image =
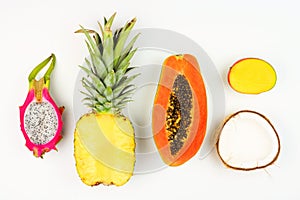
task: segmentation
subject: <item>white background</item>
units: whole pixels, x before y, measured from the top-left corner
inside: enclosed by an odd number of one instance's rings
[[[0,1],[0,33],[1,89],[0,120],[1,124],[0,153],[1,157],[0,170],[0,199],[134,199],[222,199],[300,199],[300,152],[299,115],[300,89],[299,82],[300,66],[299,62],[300,48],[300,6],[297,0],[275,0],[265,1],[261,0],[243,1],[236,0],[218,1],[214,0],[208,1],[155,1],[103,1],[97,0],[75,1],[39,1],[28,0],[24,1]],[[214,62],[224,82],[226,98],[226,115],[241,109],[251,109],[261,112],[271,120],[279,133],[282,144],[282,150],[278,161],[267,169],[250,172],[238,172],[223,167],[214,150],[204,161],[195,157],[184,165],[176,168],[168,168],[155,173],[134,176],[124,187],[88,187],[81,182],[76,172],[73,154],[73,138],[74,122],[72,110],[73,90],[76,77],[79,70],[78,65],[82,63],[87,53],[82,36],[74,34],[80,24],[93,29],[97,28],[96,20],[102,20],[102,16],[110,16],[115,10],[118,14],[114,26],[120,26],[133,17],[138,17],[136,28],[159,28],[170,29],[186,35],[202,46]],[[28,90],[27,76],[34,66],[54,52],[57,57],[57,65],[52,77],[51,92],[57,103],[66,107],[64,115],[64,138],[58,145],[59,152],[48,153],[43,160],[35,158],[24,146],[25,142],[19,127],[19,106],[23,104]],[[278,76],[277,85],[269,92],[256,96],[238,94],[229,87],[225,77],[232,62],[244,57],[258,57],[266,60],[274,66]]]

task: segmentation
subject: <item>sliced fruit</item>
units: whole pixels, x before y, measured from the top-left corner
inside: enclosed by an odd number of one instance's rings
[[[127,72],[133,69],[130,65],[130,61],[137,49],[132,47],[137,37],[136,35],[127,45],[126,41],[132,28],[136,22],[135,18],[113,33],[111,29],[115,14],[108,19],[104,18],[104,26],[100,26],[101,35],[95,31],[82,28],[76,32],[84,33],[87,39],[86,43],[90,54],[90,59],[85,58],[85,66],[80,66],[87,76],[82,78],[82,84],[86,91],[81,92],[86,96],[84,99],[86,105],[91,109],[91,112],[84,115],[77,121],[76,128],[74,134],[74,155],[76,162],[76,168],[82,182],[90,186],[101,184],[109,185],[113,184],[119,186],[125,184],[133,174],[135,159],[135,148],[134,131],[129,119],[123,116],[121,112],[126,103],[131,100],[131,96],[135,89],[135,85],[129,84],[137,75],[128,76]],[[89,36],[93,33],[93,37]]]
[[[20,108],[20,114],[21,130],[26,141],[26,145],[29,150],[33,152],[34,156],[38,157],[42,157],[44,153],[45,153],[51,150],[56,150],[56,145],[62,137],[61,133],[63,124],[62,119],[62,114],[64,107],[58,108],[54,101],[51,97],[49,92],[50,82],[50,76],[55,66],[55,55],[53,54],[46,59],[33,69],[28,78],[29,82],[29,91],[26,99],[24,103]],[[51,60],[51,63],[47,71],[44,76],[38,81],[35,79],[37,75]]]
[[[75,137],[74,143],[75,143],[76,166],[79,174],[85,184],[90,185],[96,185],[101,183],[105,185],[115,184],[116,185],[122,185],[128,181],[132,175],[134,169],[135,157],[134,152],[135,148],[134,131],[128,118],[121,116],[109,114],[85,114],[78,122],[76,126]],[[100,176],[102,180],[98,180]]]
[[[155,97],[152,115],[153,136],[161,157],[166,164],[172,166],[177,166],[183,164],[195,155],[199,149],[203,141],[206,132],[207,120],[207,102],[205,85],[201,75],[198,63],[195,57],[188,54],[182,55],[174,55],[169,57],[164,61],[158,86]]]
[[[228,81],[231,87],[238,92],[248,94],[257,94],[271,90],[275,86],[277,77],[276,78],[276,73],[273,67],[267,62],[261,59],[255,58],[246,58],[240,60],[233,64],[228,73]]]
[[[254,111],[244,110],[233,114],[227,118],[223,125],[216,145],[218,154],[225,165],[230,168],[240,170],[246,170],[246,171],[264,168],[274,163],[278,158],[280,151],[280,140],[276,130],[269,120],[261,114]]]

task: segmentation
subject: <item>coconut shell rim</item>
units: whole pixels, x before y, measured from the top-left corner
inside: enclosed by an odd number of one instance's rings
[[[279,156],[281,149],[281,145],[279,136],[274,126],[268,118],[262,114],[258,112],[250,110],[240,110],[226,117],[221,127],[218,131],[216,146],[217,153],[223,164],[227,167],[231,169],[245,171],[249,171],[266,168],[267,167],[275,163],[277,160]],[[266,164],[259,166],[246,168],[240,167],[236,167],[229,164],[224,160],[220,154],[219,147],[219,140],[222,133],[222,131],[224,127],[230,119],[241,113],[245,113],[246,112],[256,114],[263,118],[265,120],[266,120],[273,130],[275,135],[277,139],[278,145],[277,153],[276,154],[272,160]]]

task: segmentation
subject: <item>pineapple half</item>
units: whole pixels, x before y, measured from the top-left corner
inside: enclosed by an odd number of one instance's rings
[[[131,100],[131,96],[135,89],[134,85],[129,83],[138,75],[128,76],[127,72],[134,68],[130,66],[130,61],[137,49],[133,47],[138,35],[135,36],[129,43],[125,45],[129,34],[136,21],[135,18],[127,23],[121,28],[112,33],[111,28],[115,14],[108,19],[104,18],[104,27],[99,23],[102,38],[96,31],[86,29],[82,27],[76,33],[84,33],[86,37],[86,42],[91,59],[85,58],[85,66],[79,66],[88,75],[82,78],[82,84],[86,91],[81,91],[86,97],[83,99],[86,105],[92,109],[92,111],[83,115],[77,122],[74,137],[74,155],[76,162],[76,169],[82,181],[89,186],[94,186],[99,184],[120,186],[124,184],[129,180],[133,173],[135,161],[135,150],[134,129],[129,119],[121,114],[122,108]]]

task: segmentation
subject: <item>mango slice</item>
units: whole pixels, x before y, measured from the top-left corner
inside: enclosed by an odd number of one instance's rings
[[[277,78],[276,73],[273,67],[267,62],[261,59],[255,58],[245,58],[240,60],[233,64],[228,73],[228,81],[231,87],[236,91],[241,93],[250,94],[257,94],[271,90],[275,86]]]

